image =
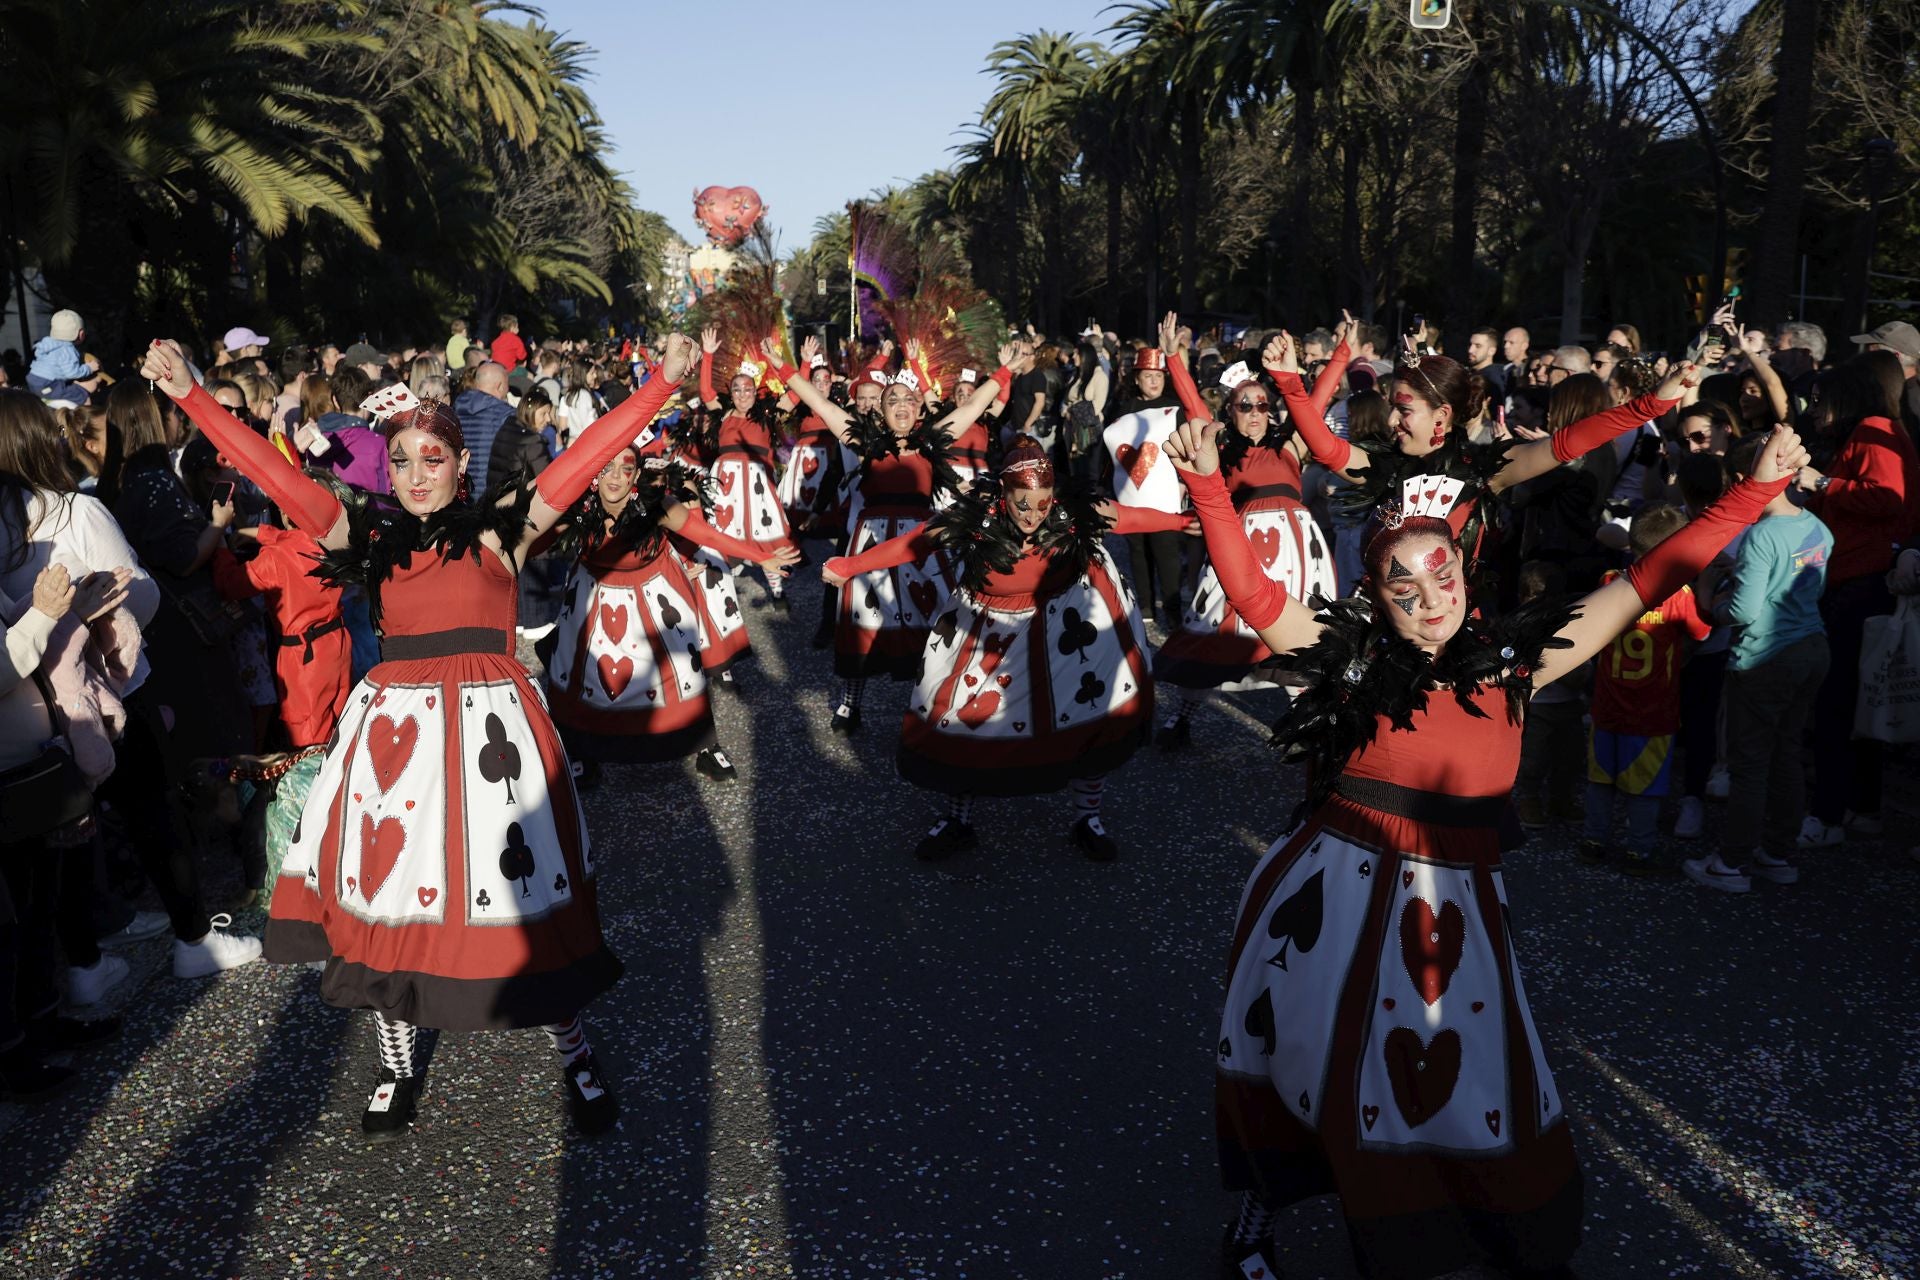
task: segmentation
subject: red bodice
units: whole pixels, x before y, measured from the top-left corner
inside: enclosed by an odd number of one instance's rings
[[[1287,449],[1255,446],[1248,449],[1238,465],[1224,472],[1223,479],[1237,511],[1280,509],[1302,505],[1301,467],[1294,455]]]
[[[397,569],[381,588],[381,633],[386,639],[470,629],[497,631],[504,639],[502,652],[511,658],[518,603],[517,582],[497,553],[483,547],[476,557],[469,555],[443,560],[437,551],[414,552],[407,568]]]
[[[1414,715],[1414,731],[1395,730],[1386,716],[1381,716],[1373,743],[1350,758],[1343,772],[1348,776],[1388,782],[1405,788],[1467,798],[1502,796],[1511,791],[1518,769],[1522,727],[1509,721],[1505,693],[1496,687],[1481,687],[1473,698],[1484,719],[1462,709],[1451,690],[1429,692],[1426,710]]]
[[[900,455],[886,455],[867,461],[862,469],[859,489],[868,506],[884,505],[905,500],[922,504],[930,503],[933,489],[933,470],[931,462],[919,452],[907,452]]]

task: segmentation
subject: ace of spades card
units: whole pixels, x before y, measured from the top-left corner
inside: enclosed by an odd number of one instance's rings
[[[468,923],[476,924],[512,924],[539,918],[571,902],[573,870],[565,861],[556,820],[557,806],[572,799],[549,791],[547,764],[520,702],[526,695],[509,681],[461,686],[460,735]]]
[[[1499,960],[1485,929],[1478,926],[1482,908],[1472,869],[1403,855],[1389,871],[1390,905],[1358,1077],[1357,1097],[1363,1109],[1357,1137],[1372,1149],[1418,1148],[1490,1153],[1512,1145],[1512,1115],[1507,1082],[1507,1045]]]
[[[1318,1131],[1334,1021],[1366,913],[1380,855],[1323,830],[1312,835],[1275,882],[1237,960],[1222,1021],[1220,1069],[1236,1076],[1269,1080],[1299,1122]]]

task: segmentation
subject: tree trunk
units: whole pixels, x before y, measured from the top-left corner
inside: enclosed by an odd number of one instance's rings
[[[1775,62],[1775,87],[1766,195],[1756,230],[1747,281],[1747,322],[1770,328],[1787,318],[1798,248],[1806,166],[1806,135],[1810,115],[1813,68],[1818,22],[1818,0],[1782,0],[1782,38]]]
[[[1190,93],[1185,96],[1181,112],[1178,171],[1178,188],[1180,255],[1179,310],[1183,315],[1195,312],[1197,300],[1197,237],[1201,180],[1201,150],[1204,128],[1198,96]]]
[[[1124,187],[1117,172],[1109,171],[1106,183],[1106,299],[1101,324],[1119,326],[1121,296],[1121,254]]]
[[[1341,254],[1343,286],[1347,296],[1340,304],[1344,307],[1359,307],[1361,316],[1371,321],[1373,305],[1364,270],[1361,251],[1360,187],[1365,157],[1366,135],[1362,130],[1350,130],[1343,145],[1342,198],[1342,249]]]
[[[1485,144],[1488,94],[1491,71],[1489,55],[1478,49],[1461,84],[1457,107],[1451,204],[1451,237],[1448,257],[1444,331],[1447,350],[1455,359],[1464,360],[1469,336],[1477,318],[1473,293],[1478,201]],[[1468,12],[1460,14],[1463,29],[1474,29]]]
[[[1578,343],[1581,333],[1584,305],[1584,286],[1585,266],[1598,225],[1600,200],[1596,197],[1592,204],[1582,210],[1568,214],[1567,252],[1562,267],[1562,307],[1558,343],[1564,345]]]
[[[1294,249],[1293,259],[1282,286],[1282,322],[1304,328],[1307,322],[1305,311],[1306,265],[1314,259],[1311,207],[1311,181],[1314,149],[1317,143],[1317,86],[1309,79],[1293,86],[1293,136],[1290,148],[1292,180],[1288,204],[1288,238]]]

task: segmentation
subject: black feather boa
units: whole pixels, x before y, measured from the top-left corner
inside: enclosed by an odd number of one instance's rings
[[[550,548],[551,554],[570,560],[584,558],[611,547],[619,554],[634,552],[647,559],[656,554],[667,535],[663,523],[673,506],[697,502],[703,509],[711,507],[712,497],[705,474],[674,459],[658,466],[644,460],[631,499],[611,522],[595,487],[589,490],[567,515]]]
[[[1323,630],[1314,645],[1282,656],[1289,677],[1306,685],[1274,727],[1272,743],[1291,760],[1309,764],[1309,806],[1324,802],[1348,759],[1374,741],[1382,717],[1395,729],[1411,730],[1430,693],[1450,689],[1458,704],[1472,716],[1485,717],[1472,698],[1483,686],[1504,690],[1509,721],[1518,725],[1532,690],[1531,679],[1547,650],[1572,647],[1556,634],[1578,615],[1570,600],[1543,597],[1491,622],[1471,618],[1436,659],[1400,637],[1376,618],[1371,601],[1362,595],[1331,601],[1316,596],[1311,602]]]
[[[478,562],[487,551],[481,539],[490,532],[510,554],[525,532],[535,489],[531,480],[519,478],[509,487],[509,501],[475,503],[463,500],[422,517],[412,515],[391,498],[373,495],[342,483],[330,473],[317,471],[308,473],[335,494],[348,516],[348,546],[323,552],[313,573],[332,586],[362,585],[368,593],[371,616],[377,629],[381,614],[380,589],[395,572],[410,567],[414,553],[433,554],[445,562],[469,555]]]
[[[866,463],[889,457],[900,457],[916,452],[928,460],[932,468],[934,490],[958,494],[962,489],[962,480],[951,464],[951,440],[944,430],[936,430],[929,419],[921,419],[904,439],[894,434],[878,413],[851,413],[845,443]]]
[[[1000,504],[1001,488],[991,480],[978,479],[952,503],[929,520],[928,529],[939,549],[959,571],[961,585],[973,593],[982,589],[989,575],[1010,573],[1022,556],[1033,550],[1048,557],[1049,567],[1075,579],[1084,575],[1098,552],[1110,524],[1091,493],[1061,491],[1051,511],[1031,540],[1022,535]]]

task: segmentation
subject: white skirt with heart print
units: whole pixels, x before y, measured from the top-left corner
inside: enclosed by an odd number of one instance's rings
[[[709,678],[716,677],[737,662],[752,655],[751,645],[737,583],[724,556],[716,551],[675,536],[669,541],[696,593],[702,665]]]
[[[789,525],[769,466],[755,459],[737,454],[725,454],[713,464],[714,502],[706,516],[712,526],[730,537],[762,543],[778,543],[789,539]]]
[[[1185,688],[1209,688],[1231,691],[1276,687],[1284,683],[1271,653],[1230,606],[1210,560],[1204,564],[1182,619],[1181,629],[1169,637],[1156,656],[1155,679]],[[1314,593],[1333,599],[1337,590],[1334,557],[1309,509],[1292,503],[1286,507],[1250,508],[1242,514],[1242,525],[1267,577],[1279,584],[1294,600],[1305,601]]]

